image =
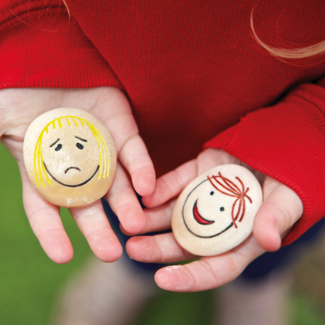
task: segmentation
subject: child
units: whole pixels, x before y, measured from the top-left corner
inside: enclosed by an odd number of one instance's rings
[[[322,12],[324,2],[288,1],[279,0],[268,3],[255,1],[205,2],[132,2],[66,1],[69,12],[60,0],[30,2],[7,0],[0,5],[2,13],[0,29],[2,38],[0,56],[2,88],[39,88],[2,90],[0,94],[1,107],[0,132],[3,142],[17,159],[23,179],[25,208],[32,227],[46,253],[57,263],[64,263],[72,259],[72,248],[59,218],[58,208],[51,205],[38,196],[27,179],[21,158],[22,141],[28,124],[42,112],[59,106],[76,107],[90,111],[104,122],[112,134],[119,154],[119,164],[114,184],[106,197],[126,233],[132,235],[169,228],[173,200],[191,180],[204,171],[218,164],[233,163],[246,164],[259,175],[264,190],[264,202],[256,217],[253,236],[236,249],[222,256],[205,258],[185,266],[163,268],[156,275],[156,282],[162,288],[175,291],[194,291],[210,289],[226,283],[237,277],[248,264],[265,250],[272,251],[292,242],[325,214],[324,191],[324,118],[325,82],[321,79],[325,71],[324,57],[314,56],[298,59],[275,58],[252,37],[253,30],[268,48],[306,48],[325,39]],[[97,257],[106,262],[117,260],[123,251],[110,227],[100,203],[86,208],[72,209],[71,213]],[[174,262],[194,257],[177,246],[171,233],[152,237],[134,237],[128,242],[127,249],[132,258],[147,262]],[[132,187],[143,197],[144,204],[150,208],[143,213]],[[254,8],[254,30],[250,26],[250,17]],[[160,178],[155,186],[155,171]]]

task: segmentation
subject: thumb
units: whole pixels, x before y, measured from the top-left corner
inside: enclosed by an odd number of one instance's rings
[[[296,193],[288,187],[269,177],[266,177],[263,185],[264,201],[256,215],[253,230],[254,236],[259,246],[268,251],[277,251],[281,246],[281,241],[290,230],[297,220],[299,220],[303,212],[303,206],[302,202]]]

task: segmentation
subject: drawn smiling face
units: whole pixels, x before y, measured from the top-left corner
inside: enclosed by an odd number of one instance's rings
[[[72,187],[82,186],[86,184],[98,173],[99,167],[99,149],[93,134],[87,126],[76,127],[75,125],[72,125],[68,128],[57,128],[44,135],[42,146],[43,156],[43,163],[47,172],[53,180],[63,186]]]
[[[255,215],[259,208],[262,202],[262,191],[259,183],[255,177],[250,171],[243,167],[238,165],[223,165],[214,168],[206,172],[195,179],[185,188],[177,200],[173,211],[172,220],[172,229],[176,240],[184,249],[195,255],[204,256],[211,256],[223,253],[235,247],[244,241],[252,232]]]
[[[220,235],[234,225],[233,224],[231,216],[232,207],[234,200],[232,197],[228,197],[215,189],[207,178],[195,187],[189,194],[184,203],[182,211],[182,216],[187,229],[194,235],[201,238],[211,238]]]

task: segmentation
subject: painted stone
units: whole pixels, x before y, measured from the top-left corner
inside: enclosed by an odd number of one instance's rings
[[[263,199],[262,190],[258,181],[252,173],[247,169],[238,165],[222,165],[209,170],[195,179],[186,187],[177,200],[173,211],[172,220],[172,229],[177,242],[186,250],[193,254],[201,256],[212,256],[224,253],[234,248],[244,241],[252,232],[254,219]]]
[[[73,108],[57,108],[41,115],[32,122],[26,133],[24,141],[24,163],[29,177],[36,190],[47,200],[56,205],[64,207],[79,207],[88,205],[104,196],[111,186],[114,179],[116,167],[116,150],[111,135],[103,124],[91,114],[82,110]]]

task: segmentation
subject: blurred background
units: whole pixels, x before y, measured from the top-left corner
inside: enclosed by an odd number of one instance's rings
[[[24,211],[22,200],[21,180],[16,162],[0,143],[0,313],[0,324],[17,325],[50,325],[61,293],[66,283],[81,269],[92,253],[66,209],[62,209],[61,213],[64,225],[74,247],[74,258],[70,263],[63,265],[56,265],[45,255],[31,230]],[[304,251],[298,262],[293,267],[293,284],[286,308],[291,317],[293,325],[325,325],[325,236],[322,238]],[[167,292],[159,289],[154,297],[148,300],[146,306],[136,318],[129,324],[141,325],[154,324],[183,325],[210,324],[215,314],[215,304],[212,297],[218,297],[218,292],[209,291],[197,293],[180,294]]]

